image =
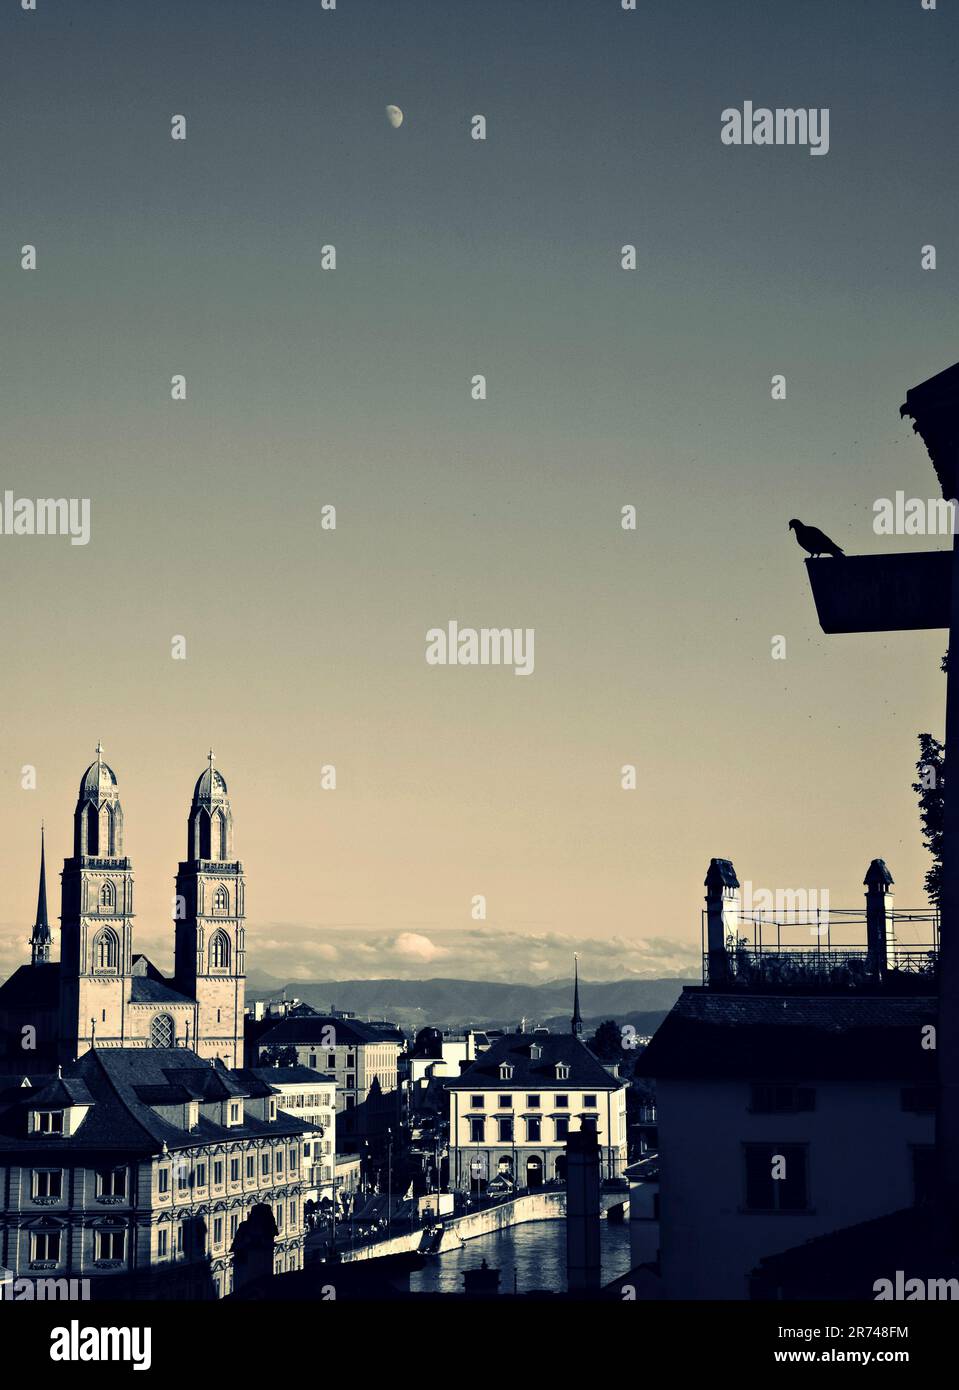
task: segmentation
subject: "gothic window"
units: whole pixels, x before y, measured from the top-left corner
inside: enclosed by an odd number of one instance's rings
[[[115,852],[115,831],[113,809],[109,806],[104,806],[101,810],[101,830],[100,841],[103,853],[112,856]]]
[[[85,814],[86,836],[86,854],[96,856],[99,852],[99,816],[96,807],[92,804],[88,804]]]
[[[100,894],[100,909],[112,909],[115,905],[115,892],[113,884],[109,882],[105,882],[102,886]]]
[[[104,929],[98,933],[94,940],[93,947],[93,956],[94,968],[98,970],[116,970],[118,963],[118,939],[115,933],[109,929]]]
[[[211,856],[211,825],[209,813],[202,809],[199,813],[199,858],[208,860]]]
[[[222,812],[218,810],[213,817],[211,838],[213,847],[216,851],[218,859],[226,859],[227,832],[226,819]]]
[[[159,1048],[173,1048],[175,1039],[174,1024],[173,1018],[167,1014],[158,1014],[152,1019],[150,1036],[151,1046]]]
[[[229,896],[227,890],[222,886],[218,887],[214,896],[214,912],[220,914],[226,914],[229,910]]]
[[[217,931],[212,938],[210,945],[210,969],[229,969],[231,953],[230,940],[226,933],[222,931]]]

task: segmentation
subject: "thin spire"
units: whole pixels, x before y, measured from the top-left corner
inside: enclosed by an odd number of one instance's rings
[[[37,915],[30,942],[31,946],[31,959],[33,964],[49,963],[50,957],[51,934],[48,922],[45,871],[45,831],[42,823],[41,830],[41,860],[38,891]]]
[[[102,756],[103,750],[102,743],[98,738],[98,742],[96,748],[97,761],[98,767],[102,765]]]
[[[579,1037],[582,1033],[582,1019],[580,1011],[578,975],[578,955],[574,952],[574,1003],[573,1014],[571,1022],[571,1030],[574,1036]]]

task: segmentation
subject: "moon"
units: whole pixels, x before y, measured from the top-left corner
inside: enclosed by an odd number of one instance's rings
[[[388,104],[385,109],[387,118],[390,124],[394,128],[399,128],[404,121],[404,115],[401,109],[397,106],[392,104]]]

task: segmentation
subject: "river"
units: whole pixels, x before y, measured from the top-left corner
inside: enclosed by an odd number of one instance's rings
[[[520,1294],[545,1289],[554,1292],[566,1292],[565,1244],[566,1226],[562,1219],[524,1223],[494,1234],[477,1237],[466,1242],[460,1249],[429,1257],[425,1268],[411,1275],[411,1292],[463,1293],[463,1271],[479,1267],[484,1259],[489,1267],[501,1270],[500,1293],[512,1293],[515,1287]],[[617,1223],[602,1220],[601,1225],[602,1284],[606,1284],[630,1269],[629,1222]]]

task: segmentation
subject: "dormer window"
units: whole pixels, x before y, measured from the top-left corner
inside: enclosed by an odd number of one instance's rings
[[[512,1079],[514,1070],[512,1063],[504,1061],[499,1065],[499,1078],[504,1081]]]
[[[190,1102],[188,1106],[188,1129],[192,1130],[197,1127],[199,1117],[198,1102]]]
[[[57,1136],[64,1134],[64,1112],[60,1111],[39,1111],[33,1112],[33,1132],[37,1134]]]
[[[529,1055],[531,1060],[540,1060],[542,1056],[542,1047],[538,1044],[535,1043],[530,1045]]]
[[[271,1123],[277,1119],[277,1103],[276,1099],[271,1097],[268,1103],[268,1118]]]
[[[568,1063],[560,1061],[556,1063],[555,1067],[556,1077],[557,1080],[569,1080],[570,1068]]]
[[[243,1118],[242,1103],[239,1101],[231,1101],[229,1104],[229,1112],[228,1125],[237,1125],[242,1123]]]

